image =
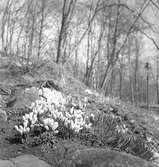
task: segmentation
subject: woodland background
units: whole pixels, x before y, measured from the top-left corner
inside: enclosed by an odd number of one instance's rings
[[[26,73],[36,71],[37,66],[43,62],[54,62],[65,68],[76,78],[83,82],[88,86],[100,92],[102,92],[107,96],[114,96],[126,101],[129,101],[137,105],[142,103],[146,103],[147,99],[147,88],[149,88],[149,100],[151,104],[159,104],[159,39],[159,24],[158,20],[159,8],[159,0],[68,0],[0,0],[0,70],[7,69],[13,72],[17,68]],[[146,69],[146,63],[149,63],[149,70]],[[147,75],[149,80],[147,87]]]

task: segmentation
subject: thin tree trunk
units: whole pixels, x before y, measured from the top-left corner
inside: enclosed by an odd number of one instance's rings
[[[113,36],[113,48],[111,54],[112,55],[109,55],[107,68],[105,72],[104,77],[102,81],[101,88],[102,90],[105,86],[106,82],[107,79],[108,81],[107,77],[111,74],[107,75],[109,74],[107,73],[109,70],[110,67],[110,72],[112,70],[117,60],[117,56],[119,55],[116,55],[116,49],[117,41],[118,25],[119,19],[120,9],[119,11],[120,7],[120,1],[118,0],[117,11],[116,15],[115,26]]]
[[[60,60],[63,53],[62,54],[63,46],[64,48],[66,43],[67,37],[67,30],[71,21],[73,14],[73,13],[75,6],[77,0],[73,0],[67,1],[69,0],[63,0],[62,16],[61,25],[59,34],[58,39],[58,43],[57,52],[56,63],[60,63]],[[64,63],[66,62],[65,60]]]
[[[138,97],[138,91],[137,89],[138,85],[137,87],[138,81],[138,77],[137,79],[138,75],[138,63],[139,59],[138,61],[139,57],[139,43],[137,37],[136,37],[135,41],[136,55],[135,60],[135,64],[134,79],[134,89],[135,95],[134,93],[135,104],[137,107]]]
[[[77,77],[78,79],[78,48],[76,48],[75,53],[74,66],[74,77]],[[78,41],[78,26],[76,26],[76,31],[75,44],[76,45]]]
[[[65,21],[66,21],[65,18],[65,14],[66,0],[63,0],[63,4],[62,15],[61,25],[58,39],[58,43],[57,54],[56,63],[59,63],[60,62],[61,52],[62,39],[64,31]]]
[[[159,104],[159,83],[158,85],[159,79],[159,57],[157,54],[156,61],[156,86],[157,100],[157,104]]]
[[[42,36],[44,24],[44,14],[45,4],[45,0],[41,0],[41,6],[42,4],[41,9],[41,16],[40,29],[39,38],[38,51],[38,55],[37,53],[39,59],[40,56],[41,48],[42,39]]]
[[[91,31],[90,33],[91,30],[89,30],[87,40],[87,53],[86,66],[86,70],[84,78],[84,81],[87,86],[89,85],[88,76],[89,70],[89,66],[90,56],[89,58],[90,50],[90,35]]]
[[[110,87],[109,94],[112,95],[113,95],[114,82],[114,70],[112,70],[111,76]]]
[[[8,15],[8,10],[10,2],[10,0],[7,0],[7,2],[3,13],[1,25],[1,35],[2,49],[4,52],[7,52],[7,48],[5,38],[6,31],[5,31]]]
[[[33,47],[34,33],[35,29],[34,31],[35,26],[34,28],[35,24],[35,13],[33,12],[32,20],[31,33],[29,39],[30,37],[29,44],[28,52],[27,63],[27,69],[29,66],[30,57],[32,56]]]
[[[120,65],[119,78],[119,98],[122,99],[122,88],[123,74],[123,66],[122,61]]]
[[[129,37],[128,40],[128,59],[129,73],[129,84],[130,96],[130,100],[133,104],[134,102],[134,93],[132,79],[131,73],[132,75],[131,64],[131,37]]]

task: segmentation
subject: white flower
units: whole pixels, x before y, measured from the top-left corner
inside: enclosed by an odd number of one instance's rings
[[[70,110],[70,114],[73,114],[74,112],[74,108],[73,106]]]
[[[84,101],[85,103],[88,102],[88,98],[86,97],[84,97]]]
[[[58,126],[58,122],[54,122],[54,124],[50,124],[53,126],[51,126],[52,130],[56,130],[57,129],[59,125]]]
[[[75,119],[75,123],[81,125],[83,125],[85,123],[83,117],[76,117]]]
[[[119,126],[117,124],[116,129],[119,134],[121,130]]]
[[[75,111],[74,109],[75,115],[83,115],[83,111],[79,109],[75,109]]]
[[[91,129],[92,125],[90,122],[89,124],[85,124],[85,126],[87,129]]]
[[[43,114],[44,112],[44,110],[39,108],[38,110],[37,108],[37,110],[39,114]]]
[[[23,116],[23,119],[24,121],[29,119],[29,114],[25,114],[25,116]]]
[[[24,127],[24,132],[27,133],[29,133],[30,129],[31,128],[27,127],[25,129]]]
[[[150,142],[152,141],[152,138],[151,137],[147,137],[147,141]]]
[[[90,90],[88,88],[87,90],[86,88],[85,92],[91,95],[92,94],[94,93]]]
[[[24,127],[27,127],[28,123],[28,120],[25,120],[23,124]]]
[[[47,126],[53,130],[53,131],[57,129],[59,125],[58,126],[58,122],[55,122],[53,119],[49,118],[45,118],[44,120],[43,118],[44,127],[47,127]],[[48,129],[49,128],[47,128],[47,129]]]
[[[19,132],[20,132],[21,135],[22,133],[22,131],[21,133],[20,128],[16,125],[13,127]]]
[[[25,128],[21,125],[18,127],[16,124],[15,128],[21,135],[26,132],[29,132],[29,128]]]
[[[49,126],[46,125],[44,126],[46,130],[49,130]]]
[[[33,102],[30,107],[30,109],[33,109],[35,106],[36,105],[35,102]]]
[[[73,117],[71,115],[71,113],[70,115],[67,111],[66,113],[66,117],[69,118]]]
[[[29,118],[31,121],[34,113],[32,111],[29,115]]]
[[[95,120],[95,116],[92,112],[90,115],[90,117],[94,120]]]
[[[31,123],[34,124],[36,123],[38,119],[37,120],[37,116],[38,115],[34,114],[31,120]]]

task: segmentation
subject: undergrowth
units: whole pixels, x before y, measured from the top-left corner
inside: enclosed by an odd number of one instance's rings
[[[40,101],[35,102],[29,110],[27,110],[27,115],[23,113],[23,123],[18,124],[16,129],[18,130],[17,133],[21,139],[21,142],[25,142],[29,145],[34,146],[41,145],[42,151],[47,152],[55,151],[59,143],[59,139],[74,140],[79,140],[83,144],[87,146],[96,147],[109,147],[118,151],[123,151],[142,158],[148,160],[153,160],[155,152],[158,152],[158,142],[149,130],[137,123],[127,117],[127,112],[125,113],[120,110],[124,110],[123,105],[121,108],[120,104],[116,105],[113,103],[105,103],[105,100],[101,101],[100,106],[97,101],[88,97],[79,98],[71,96],[72,95],[67,96],[63,95],[60,92],[53,90],[50,86],[45,93],[46,87],[44,90],[45,94],[40,94],[42,98],[41,97],[43,107],[39,109],[39,105],[42,106]],[[96,112],[88,112],[88,108],[94,104]],[[64,104],[59,106],[59,102]],[[29,114],[34,112],[34,114],[29,115]],[[51,84],[49,81],[49,87]],[[34,121],[31,120],[34,118]],[[46,122],[43,120],[47,120]],[[21,127],[21,129],[17,129]]]

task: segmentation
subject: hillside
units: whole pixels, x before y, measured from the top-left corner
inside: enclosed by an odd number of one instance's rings
[[[116,98],[110,97],[106,97],[90,89],[70,75],[67,70],[53,63],[42,62],[42,63],[32,69],[26,73],[20,69],[15,72],[12,70],[0,70],[0,77],[1,110],[0,154],[0,159],[8,159],[27,154],[31,154],[36,156],[53,166],[96,166],[103,163],[103,166],[107,164],[111,165],[111,162],[115,166],[120,163],[122,167],[126,167],[126,163],[131,164],[135,167],[140,166],[146,167],[150,166],[154,166],[153,162],[157,161],[159,137],[159,125],[155,113],[137,108],[130,104],[121,101]],[[33,112],[34,108],[30,108],[31,104],[40,98],[39,90],[46,90],[50,92],[49,99],[57,101],[60,95],[65,102],[65,98],[70,100],[64,110],[65,114],[70,113],[71,109],[82,111],[83,116],[89,119],[81,125],[84,127],[88,120],[91,126],[77,131],[63,125],[58,129],[58,133],[48,128],[44,129],[41,125],[39,129],[35,129],[27,133],[21,134],[15,129],[15,125],[23,125],[25,115]],[[48,112],[42,114],[42,118],[50,117]],[[5,116],[4,111],[7,113],[7,122],[3,121]],[[61,112],[62,108],[58,108],[57,112]],[[123,161],[127,158],[127,162]]]

